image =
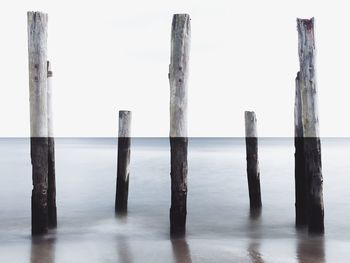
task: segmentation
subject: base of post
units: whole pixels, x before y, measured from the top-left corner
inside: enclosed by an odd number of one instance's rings
[[[319,205],[315,204],[311,204],[310,207],[309,221],[308,228],[308,232],[311,234],[324,234],[324,216],[323,207],[322,207]]]
[[[34,190],[33,188],[32,193],[31,202],[32,206],[31,210],[32,216],[32,235],[40,235],[47,234],[48,232],[48,222],[47,207],[44,203],[46,202],[47,198],[47,191],[42,189],[38,189]]]
[[[250,207],[249,216],[251,220],[254,220],[259,219],[262,213],[262,207],[254,208]]]
[[[186,206],[187,196],[187,192],[175,192],[177,193],[172,193],[172,204],[170,210],[170,232],[172,237],[182,237],[185,235],[186,231],[186,224],[187,210]]]

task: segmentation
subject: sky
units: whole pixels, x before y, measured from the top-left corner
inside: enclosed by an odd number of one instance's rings
[[[15,137],[30,136],[28,66],[27,35],[27,11],[42,11],[48,13],[48,58],[51,62],[53,73],[53,93],[54,135],[60,137],[113,137],[118,135],[118,110],[131,110],[133,115],[132,124],[132,136],[169,136],[169,82],[167,76],[170,59],[170,35],[172,15],[176,13],[190,13],[192,28],[188,93],[188,135],[192,137],[244,137],[244,110],[252,110],[256,112],[258,123],[258,135],[266,137],[294,136],[294,109],[295,77],[299,68],[296,23],[296,17],[307,18],[315,17],[317,58],[316,62],[320,129],[320,136],[331,137],[350,136],[349,104],[350,72],[350,17],[348,13],[350,5],[347,1],[282,0],[251,0],[245,1],[223,0],[208,1],[202,0],[137,0],[100,0],[96,1],[74,0],[13,0],[0,2],[0,25],[2,36],[0,44],[0,137]]]

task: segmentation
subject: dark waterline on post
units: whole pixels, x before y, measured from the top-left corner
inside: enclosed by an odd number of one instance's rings
[[[295,207],[296,217],[295,221],[296,227],[306,227],[308,223],[308,182],[305,171],[304,154],[304,138],[300,137],[295,137]]]
[[[170,232],[172,237],[181,237],[185,235],[186,229],[187,203],[187,171],[188,173],[187,154],[188,138],[174,137],[170,137],[171,159],[171,197],[170,220]]]
[[[304,150],[306,166],[306,174],[307,174],[309,190],[308,194],[308,222],[309,232],[312,234],[324,234],[324,218],[323,195],[323,181],[321,161],[321,144],[319,138],[304,138]]]
[[[55,145],[54,138],[50,137],[48,139],[48,227],[51,228],[56,228],[57,226],[57,216],[56,197],[56,192],[55,159]]]
[[[31,138],[31,152],[32,174],[33,186],[31,202],[32,204],[32,235],[39,235],[47,233],[48,229],[48,194],[47,196],[48,188],[48,138]]]
[[[120,215],[127,214],[128,203],[129,183],[129,169],[128,169],[130,157],[130,141],[131,141],[130,137],[118,137],[118,153],[117,176],[117,185],[115,205],[115,212]]]
[[[261,199],[260,180],[260,173],[258,163],[258,138],[248,137],[244,140],[246,140],[247,162],[247,173],[249,193],[250,206],[251,210],[257,209],[257,210],[261,209],[262,205]]]

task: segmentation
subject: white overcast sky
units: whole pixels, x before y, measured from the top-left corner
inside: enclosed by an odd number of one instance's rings
[[[1,36],[0,49],[0,124],[0,137],[30,136],[26,11],[43,11],[49,14],[49,28],[48,51],[54,74],[54,131],[56,136],[116,136],[118,110],[127,109],[133,111],[132,136],[169,136],[169,86],[167,75],[170,58],[170,34],[172,15],[176,13],[189,13],[191,17],[192,35],[190,58],[188,136],[244,136],[244,110],[254,110],[257,114],[259,136],[293,136],[294,79],[298,68],[296,17],[309,18],[314,15],[316,22],[317,72],[319,99],[320,136],[350,136],[350,118],[348,114],[350,107],[350,28],[349,1],[267,0],[236,1],[232,0],[207,1],[203,0],[122,0],[48,0],[1,0],[0,5],[2,12],[0,19]]]

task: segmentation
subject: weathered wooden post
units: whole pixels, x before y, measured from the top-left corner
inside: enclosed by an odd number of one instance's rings
[[[187,148],[188,144],[187,131],[187,90],[188,68],[190,41],[190,16],[187,14],[175,14],[172,21],[171,44],[171,59],[169,68],[170,98],[170,134],[171,162],[171,197],[170,220],[170,232],[172,236],[180,236],[185,234],[186,226],[187,204]]]
[[[303,142],[304,146],[304,151],[305,171],[308,182],[308,225],[310,233],[324,233],[324,218],[323,195],[323,180],[321,162],[321,146],[319,136],[318,109],[317,108],[317,95],[315,71],[315,49],[314,26],[314,18],[310,19],[297,19],[298,39],[300,69],[299,74],[299,82],[301,95],[302,119],[303,132],[304,138]]]
[[[48,122],[48,227],[53,228],[57,227],[57,218],[56,195],[56,190],[55,169],[55,147],[53,131],[53,121],[52,98],[52,78],[53,74],[51,69],[51,65],[49,61],[47,61],[47,106],[48,114],[47,112]]]
[[[308,213],[307,209],[308,199],[308,181],[305,173],[304,150],[304,142],[303,134],[302,119],[301,94],[299,81],[300,77],[299,71],[295,80],[296,88],[295,96],[294,115],[294,122],[295,128],[294,132],[295,136],[294,140],[295,148],[295,202],[296,220],[295,222],[297,227],[307,226],[308,222]]]
[[[131,130],[131,111],[119,111],[119,123],[118,144],[117,179],[115,207],[115,213],[122,214],[127,212],[128,199],[129,179],[129,174],[130,152]]]
[[[245,132],[246,148],[247,170],[248,186],[249,190],[250,208],[252,210],[260,209],[262,206],[261,198],[260,181],[260,175],[258,159],[258,146],[257,125],[257,121],[256,117],[255,112],[251,111],[245,111]]]
[[[48,229],[48,214],[47,201],[48,179],[48,139],[47,96],[47,26],[48,18],[47,14],[39,12],[27,12],[28,32],[28,44],[29,66],[30,109],[31,147],[32,177],[33,182],[32,199],[32,234],[34,235],[47,233]]]

